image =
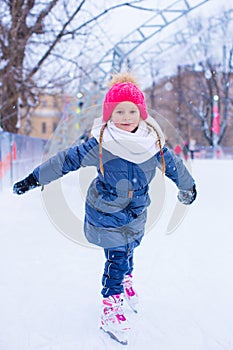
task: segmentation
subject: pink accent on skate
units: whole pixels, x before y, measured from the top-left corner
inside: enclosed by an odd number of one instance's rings
[[[122,313],[121,315],[119,314],[116,315],[117,320],[121,322],[122,321],[126,321],[126,319],[124,315]]]
[[[107,306],[111,306],[110,307],[114,304],[119,302],[121,298],[120,294],[116,294],[118,295],[112,295],[108,297],[103,299],[103,304]]]
[[[128,288],[125,288],[125,290],[126,294],[130,297],[134,296],[136,294],[133,289],[132,287]]]
[[[109,306],[111,307],[112,305],[113,304],[104,299],[103,302],[104,305]]]
[[[132,274],[128,274],[130,275],[126,275],[123,284],[124,282],[124,286],[125,292],[126,293],[128,297],[132,297],[136,295],[136,293],[133,288],[132,285],[132,276],[133,278]]]

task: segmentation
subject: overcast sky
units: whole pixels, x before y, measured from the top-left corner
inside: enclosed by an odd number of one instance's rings
[[[162,1],[158,0],[146,0],[141,2],[138,5],[153,9],[155,11],[141,11],[130,8],[120,8],[110,13],[100,24],[100,26],[106,34],[102,36],[105,41],[105,47],[112,48],[118,43],[131,33],[135,33],[129,38],[133,41],[136,37],[136,29],[148,22],[148,24],[156,25],[156,23],[161,24],[161,16],[156,14],[156,10],[161,10],[168,7],[171,9],[186,9],[184,0],[166,0]],[[173,35],[179,31],[189,27],[189,20],[201,17],[212,18],[221,16],[225,10],[230,10],[233,6],[233,0],[225,0],[221,1],[217,0],[209,0],[200,6],[190,11],[187,15],[180,18],[173,23],[162,29],[161,33],[156,33],[153,37],[141,45],[129,55],[131,60],[133,56],[139,56],[143,53],[153,50],[155,44],[159,43],[163,40],[172,40]],[[171,50],[162,55],[163,62],[160,64],[161,57],[158,57],[157,66],[164,66],[167,72],[171,67],[171,71],[179,64],[186,64],[185,52],[193,48],[195,37],[193,36],[188,42],[188,44],[186,48],[180,46],[175,55]],[[215,34],[214,42],[218,44],[217,47],[221,50],[223,42],[222,34],[218,25],[217,29],[218,38]],[[187,0],[187,2],[191,7],[201,3],[203,0]],[[166,18],[169,20],[174,17],[174,13],[170,15],[166,12]],[[111,1],[111,5],[119,4],[119,1]],[[106,6],[109,5],[109,1],[103,0]],[[125,45],[123,49],[125,53],[127,49]],[[206,20],[206,25],[208,25],[209,20]],[[100,6],[101,2],[100,2],[95,6]],[[227,39],[232,41],[231,36]],[[164,62],[169,62],[168,66]]]
[[[112,12],[107,18],[106,23],[108,26],[108,33],[107,33],[109,40],[113,42],[119,38],[120,39],[125,36],[138,27],[143,24],[152,17],[155,16],[156,12],[144,11],[139,11],[135,9],[129,8],[128,9],[124,7]],[[233,8],[233,0],[209,0],[189,13],[188,17],[192,18],[198,16],[204,16],[208,17],[218,15],[225,9],[229,9]],[[167,8],[168,6],[173,9],[178,8],[180,9],[184,1],[182,0],[144,0],[139,5],[156,10],[161,10]],[[202,2],[200,0],[188,0],[188,4],[194,6]],[[180,25],[182,25],[182,20],[176,21],[176,28],[179,27],[179,22],[181,22]],[[119,4],[119,1],[111,1],[111,4]],[[103,4],[104,3],[109,5],[109,1],[103,0]]]

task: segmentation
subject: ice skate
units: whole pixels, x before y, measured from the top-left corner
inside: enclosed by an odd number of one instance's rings
[[[113,295],[103,299],[103,309],[101,317],[101,326],[100,328],[112,338],[123,345],[128,345],[128,335],[130,328],[125,316],[122,306],[123,300],[121,294],[116,294],[118,295]]]
[[[124,294],[125,300],[126,300],[128,304],[135,313],[139,312],[138,311],[138,295],[133,287],[133,278],[131,274],[129,275],[125,275],[124,282],[123,280]]]

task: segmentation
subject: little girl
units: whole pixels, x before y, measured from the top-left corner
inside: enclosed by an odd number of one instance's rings
[[[138,295],[133,287],[133,259],[134,249],[140,245],[143,236],[150,199],[148,194],[149,184],[155,175],[156,167],[160,168],[163,173],[175,183],[178,189],[178,199],[184,204],[190,204],[196,199],[196,190],[194,180],[184,165],[182,160],[164,146],[164,136],[158,124],[148,114],[144,95],[138,87],[132,73],[116,74],[112,79],[110,87],[104,99],[102,117],[95,120],[92,130],[92,137],[82,144],[60,152],[33,170],[29,176],[15,184],[13,188],[14,193],[21,194],[38,186],[46,185],[71,171],[77,170],[82,166],[96,166],[98,173],[90,185],[87,194],[85,208],[84,232],[88,241],[96,245],[103,247],[106,259],[102,280],[103,309],[101,316],[101,328],[113,338],[123,344],[127,344],[128,332],[130,328],[123,307],[123,299],[127,302],[133,310],[137,312]]]

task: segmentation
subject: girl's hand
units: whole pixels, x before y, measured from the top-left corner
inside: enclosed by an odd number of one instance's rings
[[[182,204],[189,205],[195,200],[197,195],[196,187],[194,184],[193,187],[189,190],[179,190],[177,198]]]
[[[32,172],[29,176],[22,180],[14,184],[13,189],[13,193],[20,195],[25,193],[26,192],[39,186],[41,186],[37,181],[33,175]]]

